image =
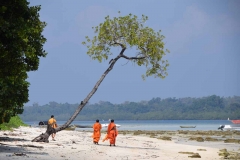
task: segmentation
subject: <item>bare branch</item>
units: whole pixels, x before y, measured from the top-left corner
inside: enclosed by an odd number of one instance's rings
[[[144,59],[146,58],[146,56],[140,57],[129,57],[125,55],[121,54],[123,55],[120,56],[126,59],[131,60]]]

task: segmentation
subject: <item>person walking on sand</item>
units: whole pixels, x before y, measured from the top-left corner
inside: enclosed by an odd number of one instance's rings
[[[101,134],[102,125],[100,124],[98,119],[97,119],[93,126],[93,136],[92,134],[93,142],[94,144],[98,144],[99,140],[100,140]]]
[[[50,125],[53,129],[54,127],[54,132],[56,127],[57,128],[58,124],[57,126],[57,122],[55,118],[54,120],[54,115],[51,115],[51,117],[48,121],[48,125]],[[55,132],[53,133],[52,134],[52,140],[55,141],[56,132]]]
[[[110,123],[109,123],[107,132],[108,138],[110,142],[110,147],[111,145],[115,146],[116,140],[116,138],[118,134],[117,128],[115,124],[113,119],[112,118]]]

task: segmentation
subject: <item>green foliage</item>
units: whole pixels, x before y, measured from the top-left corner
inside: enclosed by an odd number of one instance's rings
[[[156,32],[151,28],[144,26],[149,17],[143,15],[140,19],[134,15],[130,14],[126,16],[115,17],[111,19],[109,16],[105,17],[105,21],[98,26],[92,27],[97,35],[91,39],[86,35],[86,42],[82,43],[87,46],[88,50],[87,54],[93,59],[102,62],[102,60],[106,60],[113,54],[110,50],[114,47],[121,47],[122,51],[120,52],[119,57],[127,59],[140,66],[145,66],[147,69],[145,75],[142,75],[143,79],[146,77],[151,76],[163,78],[167,75],[167,68],[169,65],[167,60],[162,60],[162,57],[169,51],[164,49],[164,45],[165,45],[163,41],[164,37],[161,33],[161,31]],[[130,48],[134,48],[139,52],[133,57],[129,57],[123,54],[124,50]]]
[[[40,6],[36,6],[28,7],[29,3],[25,0],[8,0],[4,1],[1,1],[0,12],[0,69],[0,118],[1,116],[0,124],[4,122],[8,122],[12,116],[14,116],[23,112],[23,104],[28,102],[28,90],[29,84],[26,80],[28,71],[34,71],[38,69],[40,57],[45,57],[46,53],[43,49],[43,45],[46,40],[41,34],[46,24],[40,21],[38,13],[40,9]]]
[[[158,98],[154,98],[148,101],[134,102],[127,102],[120,104],[113,104],[109,102],[101,102],[93,104],[89,104],[85,106],[75,120],[87,120],[104,119],[106,120],[112,118],[120,120],[195,120],[207,120],[228,119],[226,118],[235,119],[240,119],[240,97],[235,96],[233,97],[227,97],[225,98],[214,95],[206,97],[198,98],[169,98],[164,99]],[[49,104],[42,106],[33,106],[25,107],[22,115],[19,116],[25,121],[37,121],[48,120],[51,114],[54,114],[57,120],[67,120],[73,113],[77,108],[79,104],[59,104],[55,102],[50,102]]]
[[[20,126],[27,126],[27,125],[23,123],[19,116],[13,116],[15,117],[11,117],[10,121],[8,123],[4,123],[0,124],[0,130],[12,130],[12,128],[18,128]]]

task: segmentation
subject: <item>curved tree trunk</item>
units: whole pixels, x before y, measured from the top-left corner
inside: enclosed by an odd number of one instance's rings
[[[80,104],[74,113],[66,123],[61,126],[54,129],[48,126],[47,129],[47,130],[43,135],[43,133],[32,140],[32,142],[44,142],[48,143],[49,141],[48,139],[51,134],[55,132],[58,132],[67,128],[73,121],[83,108],[86,105],[89,100],[97,90],[101,83],[109,72],[110,72],[115,64],[119,58],[121,58],[123,53],[125,50],[125,48],[123,48],[118,56],[114,59],[109,62],[111,63],[110,66],[108,68],[102,75],[92,90],[87,96]]]

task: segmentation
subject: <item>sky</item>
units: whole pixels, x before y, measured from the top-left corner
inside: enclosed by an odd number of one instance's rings
[[[48,54],[45,58],[41,58],[38,70],[33,72],[29,72],[27,81],[30,82],[29,93],[29,102],[24,105],[31,105],[35,102],[42,106],[51,102],[76,104],[74,103],[80,103],[87,96],[109,65],[107,60],[100,63],[91,59],[86,53],[88,49],[81,43],[85,40],[85,36],[94,37],[94,32],[92,28],[103,22],[105,17],[109,15],[110,17],[123,16],[130,14],[136,15],[140,17],[143,14],[149,17],[145,25],[152,28],[156,31],[160,30],[165,37],[164,41],[166,49],[171,51],[163,58],[168,60],[170,64],[167,71],[168,75],[165,79],[149,77],[144,81],[140,76],[145,73],[146,68],[135,65],[124,60],[118,61],[115,65],[113,69],[106,77],[96,92],[89,101],[89,103],[97,103],[101,101],[107,101],[116,104],[123,103],[127,101],[134,102],[147,101],[157,97],[164,99],[169,97],[182,98],[186,97],[199,98],[214,95],[222,97],[236,96],[240,96],[240,0],[168,0],[134,0],[126,1],[106,0],[102,1],[96,0],[81,1],[77,0],[53,0],[49,1],[45,0],[29,0],[31,6],[41,5],[40,16],[41,21],[48,23],[45,28],[43,34],[47,41],[44,45],[44,49]],[[126,54],[136,53],[135,49],[127,49]],[[120,49],[115,49],[112,59],[119,54]],[[121,12],[119,16],[118,11]]]

